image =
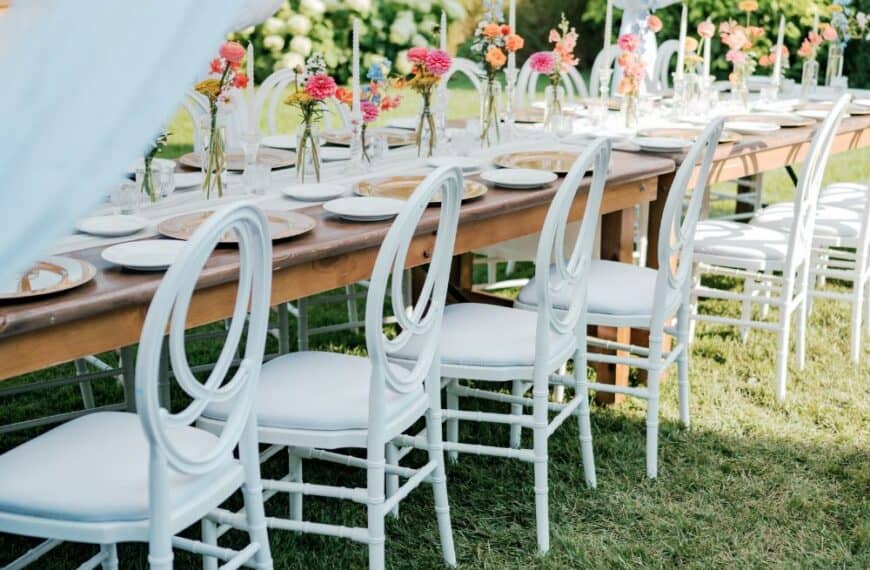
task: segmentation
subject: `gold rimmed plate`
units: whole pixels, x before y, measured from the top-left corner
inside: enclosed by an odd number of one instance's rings
[[[638,131],[638,136],[645,137],[655,137],[680,138],[695,141],[699,135],[704,131],[700,128],[691,128],[687,127],[679,128],[655,128],[645,129]],[[723,130],[719,140],[720,143],[736,143],[742,140],[742,136],[732,131]]]
[[[416,144],[416,133],[412,130],[387,130],[373,129],[368,136],[385,136],[389,147],[394,148]],[[323,141],[329,144],[343,146],[350,146],[352,136],[350,132],[342,131],[344,132],[330,132],[324,133],[321,137]]]
[[[354,192],[360,196],[391,198],[407,200],[426,177],[419,174],[419,176],[398,176],[375,180],[358,182],[354,186]],[[462,197],[462,201],[471,200],[483,196],[488,190],[487,186],[479,182],[465,179]],[[429,203],[441,204],[441,196],[440,191],[434,194]]]
[[[814,119],[791,113],[786,114],[782,113],[754,113],[742,115],[729,116],[727,120],[731,121],[754,122],[772,123],[777,124],[783,128],[797,128],[815,125]]]
[[[316,220],[308,215],[293,211],[266,211],[265,214],[268,220],[271,239],[275,241],[291,238],[311,231],[316,225]],[[214,210],[207,210],[176,216],[165,220],[158,225],[158,230],[163,236],[181,240],[188,240],[199,226],[213,214]],[[238,239],[234,231],[228,231],[221,238],[221,243],[233,244],[238,243]]]
[[[0,300],[22,300],[62,292],[85,284],[92,280],[96,274],[96,268],[88,262],[65,256],[52,256],[36,263],[23,275],[19,278],[0,284]]]
[[[536,107],[528,107],[515,110],[514,118],[515,122],[519,123],[534,124],[544,122],[546,112],[545,109]]]
[[[566,174],[579,156],[579,152],[571,151],[526,151],[510,153],[498,156],[492,162],[497,166],[505,168],[530,169],[549,171],[558,174]]]
[[[296,154],[291,151],[269,148],[262,148],[258,151],[257,160],[258,163],[267,165],[276,170],[294,166],[296,162]],[[227,170],[240,172],[244,170],[245,162],[245,158],[243,153],[226,153]],[[180,164],[188,168],[201,169],[201,155],[195,152],[191,152],[182,156],[178,160]]]

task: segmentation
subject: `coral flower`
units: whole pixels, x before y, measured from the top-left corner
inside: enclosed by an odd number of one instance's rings
[[[741,64],[745,62],[747,57],[745,53],[741,51],[731,49],[726,54],[726,60],[732,63],[737,64]]]
[[[408,50],[407,55],[409,61],[415,64],[420,64],[425,62],[428,52],[427,48],[423,47],[415,47]]]
[[[837,39],[837,32],[835,28],[829,24],[825,23],[820,26],[821,34],[822,38],[827,41],[832,41]]]
[[[549,34],[548,41],[552,43],[557,42],[561,40],[561,37],[558,31],[552,28]]]
[[[706,39],[712,38],[715,32],[715,25],[709,21],[705,21],[698,24],[697,29],[698,35]]]
[[[338,101],[345,104],[351,104],[353,99],[352,91],[344,87],[338,87],[335,92],[335,96]]]
[[[738,5],[739,10],[745,12],[750,13],[758,10],[759,6],[757,0],[742,0]]]
[[[685,47],[685,51],[690,52],[694,52],[698,47],[698,41],[694,38],[690,36],[686,36],[684,43]]]
[[[223,73],[224,69],[224,63],[220,58],[216,58],[211,61],[210,66],[210,71],[213,73],[219,74]]]
[[[336,84],[333,78],[325,74],[320,73],[313,76],[308,79],[305,85],[305,92],[314,99],[320,101],[324,100],[335,95],[337,90]]]
[[[506,56],[502,50],[495,46],[490,46],[485,57],[486,61],[492,68],[497,70],[502,68],[506,62]]]
[[[236,76],[233,79],[233,86],[239,89],[244,89],[247,87],[249,79],[247,75],[242,73],[234,75]]]
[[[501,35],[501,26],[496,23],[488,23],[484,28],[483,32],[484,36],[491,38],[497,37]]]
[[[648,29],[654,33],[658,33],[662,29],[663,25],[661,19],[654,15],[649,15],[646,22]]]
[[[512,29],[510,25],[504,24],[502,24],[501,29],[501,35],[506,36],[512,34]]]
[[[360,105],[360,109],[362,113],[364,123],[370,123],[374,121],[378,118],[380,110],[376,104],[371,101],[363,101]]]
[[[429,51],[425,59],[425,63],[429,71],[436,76],[440,76],[448,72],[451,66],[452,60],[448,53],[439,49]]]
[[[552,52],[537,52],[529,58],[529,65],[534,72],[547,75],[551,74],[555,69],[555,59]]]
[[[639,36],[635,34],[624,34],[618,38],[618,42],[619,48],[624,51],[632,52],[636,51],[640,44]]]
[[[246,54],[245,48],[237,42],[229,41],[222,44],[219,50],[219,55],[231,64],[238,65],[244,58]]]
[[[515,34],[511,34],[506,37],[505,44],[506,49],[511,52],[515,52],[523,48],[524,44],[524,39],[520,36]]]

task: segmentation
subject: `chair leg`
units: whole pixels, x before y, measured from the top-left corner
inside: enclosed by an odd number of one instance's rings
[[[507,261],[506,264],[505,274],[510,275],[515,272],[516,268],[516,261]]]
[[[297,320],[297,342],[299,351],[306,351],[309,347],[309,341],[308,304],[306,298],[300,298],[297,302],[298,317]]]
[[[114,544],[108,544],[104,545],[100,545],[100,550],[104,557],[101,567],[104,570],[118,570],[119,566],[119,562],[117,554],[117,546]]]
[[[95,401],[91,382],[81,382],[79,385],[83,403],[85,409],[93,409],[95,406]],[[76,359],[74,362],[75,369],[77,375],[82,375],[88,373],[87,362],[83,359]]]
[[[426,427],[429,461],[436,461],[436,467],[432,474],[431,478],[434,496],[435,508],[443,557],[446,564],[452,567],[456,567],[456,560],[449,506],[447,488],[445,463],[442,439],[442,425],[440,408],[432,406],[426,416]]]
[[[553,398],[556,403],[564,403],[565,399],[565,386],[560,384],[556,386],[553,390]],[[563,376],[567,375],[567,362],[559,369],[558,374]]]
[[[752,307],[752,302],[753,298],[756,294],[756,281],[747,278],[744,283],[744,294],[745,296],[742,302],[741,317],[741,321],[745,323],[749,321],[751,317]],[[748,341],[750,330],[750,326],[743,324],[739,329],[741,340],[744,344]]]
[[[688,343],[691,344],[694,340],[697,323],[697,320],[693,318],[698,312],[699,301],[697,299],[693,301],[691,296],[691,292],[697,289],[701,284],[701,276],[697,264],[694,264],[693,269],[693,275],[690,288],[689,311],[690,317],[688,335]]]
[[[383,570],[385,566],[385,516],[384,507],[385,473],[383,465],[385,461],[384,452],[384,446],[369,445],[367,476],[368,499],[367,510],[369,549],[369,570]],[[376,453],[371,453],[376,449]]]
[[[492,284],[497,282],[497,262],[489,261],[487,263],[487,283]]]
[[[783,307],[780,314],[780,327],[777,336],[777,351],[775,371],[775,389],[776,399],[781,402],[785,401],[786,393],[786,384],[788,369],[788,362],[790,335],[790,326],[791,316],[787,310]]]
[[[295,454],[293,448],[288,447],[289,470],[289,482],[303,483],[303,460],[299,455]],[[289,519],[296,521],[303,521],[303,493],[299,493],[289,493]]]
[[[678,344],[682,346],[681,352],[677,358],[678,376],[679,410],[681,424],[685,427],[690,427],[690,410],[689,405],[690,395],[689,372],[689,310],[688,299],[686,299],[680,309],[677,316],[678,323],[677,340]]]
[[[548,379],[545,374],[544,377],[536,379],[533,389],[533,413],[534,417],[533,440],[534,470],[534,484],[537,538],[538,549],[540,554],[546,554],[550,548],[549,533],[548,477],[548,443],[547,439],[548,411]]]
[[[856,281],[853,285],[853,292],[851,322],[850,332],[851,336],[850,356],[853,363],[858,364],[860,359],[861,350],[862,328],[862,319],[864,308],[864,296],[860,286]]]
[[[648,371],[647,390],[649,395],[646,418],[646,468],[647,476],[653,479],[657,478],[658,440],[659,421],[658,417],[659,399],[659,382],[662,371],[658,368],[652,368]]]
[[[259,451],[257,443],[257,432],[256,419],[252,413],[240,439],[239,448],[240,459],[244,469],[245,481],[242,487],[242,493],[248,534],[250,542],[260,546],[249,565],[260,570],[272,570],[273,565],[265,515],[262,483],[260,475]]]
[[[208,545],[217,546],[217,525],[213,521],[204,518],[201,522],[201,528],[202,542]],[[218,560],[216,557],[204,555],[202,561],[203,570],[218,570]]]
[[[354,294],[354,285],[345,285],[345,291],[347,298],[346,302],[348,313],[348,317],[349,321],[354,323],[359,321],[359,316],[357,303]],[[352,327],[353,332],[358,334],[361,329],[357,326]]]
[[[396,474],[386,474],[386,496],[389,497],[393,496],[399,489],[399,476]],[[389,465],[397,466],[399,461],[398,458],[398,449],[396,445],[390,442],[386,444],[385,452],[386,454],[386,463]],[[397,504],[389,513],[395,518],[399,518],[399,505]]]
[[[597,485],[591,429],[587,372],[585,352],[586,348],[585,337],[574,356],[575,397],[581,398],[578,408],[578,427],[582,460],[584,472],[584,478],[587,486],[594,489]],[[585,325],[581,325],[581,330],[585,330]]]
[[[510,433],[509,444],[511,448],[519,448],[521,444],[521,440],[522,430],[520,424],[510,424]],[[511,391],[512,395],[519,397],[523,395],[524,391],[524,383],[519,380],[515,380],[512,382]],[[523,415],[523,406],[520,404],[511,404],[511,414],[516,416]]]
[[[447,409],[452,410],[459,410],[459,396],[451,389],[459,384],[457,379],[451,379],[448,383],[446,389],[446,401]],[[452,443],[458,443],[459,419],[449,419],[446,421],[447,427],[447,440]],[[447,451],[449,461],[454,462],[458,461],[458,451]]]
[[[807,297],[805,297],[797,309],[795,337],[795,348],[796,358],[799,370],[804,370],[806,365],[806,336],[808,316],[808,310]]]

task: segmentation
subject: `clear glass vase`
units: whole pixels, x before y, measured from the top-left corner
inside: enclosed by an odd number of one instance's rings
[[[836,84],[838,79],[842,77],[844,57],[843,49],[839,42],[832,42],[829,46],[826,68],[825,83],[826,86],[831,86]]]
[[[620,109],[623,124],[626,129],[636,129],[638,125],[638,93],[624,93],[622,99]]]
[[[487,80],[485,90],[480,102],[480,120],[481,130],[479,138],[483,148],[487,148],[494,144],[498,144],[501,140],[500,125],[500,110],[499,105],[501,98],[502,85],[493,78]]]
[[[739,64],[735,63],[729,79],[731,86],[732,101],[741,109],[748,109],[748,101],[749,91],[747,81],[748,71],[743,64]]]
[[[224,181],[226,177],[227,164],[226,157],[226,128],[225,121],[214,111],[200,124],[200,142],[201,148],[199,153],[203,175],[203,181],[201,187],[206,199],[214,197],[222,197],[224,192]]]
[[[565,92],[564,88],[560,85],[554,85],[550,84],[545,89],[545,104],[544,127],[545,132],[555,135],[559,128],[559,119],[562,114]]]
[[[819,63],[814,59],[808,59],[804,61],[802,68],[801,85],[801,99],[806,100],[813,92],[818,83]]]
[[[310,121],[303,121],[297,129],[297,140],[296,177],[298,182],[304,183],[312,177],[318,182],[320,182],[321,174],[320,145],[320,133],[319,126],[316,122]]]
[[[158,202],[159,193],[155,173],[155,169],[153,163],[153,157],[144,157],[144,167],[136,170],[135,174],[136,178],[136,183],[143,195],[153,203]]]
[[[424,157],[428,158],[433,156],[437,141],[437,132],[431,104],[431,93],[426,94],[424,93],[422,97],[422,104],[415,136],[418,157]]]

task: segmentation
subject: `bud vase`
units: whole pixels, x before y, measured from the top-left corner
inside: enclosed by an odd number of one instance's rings
[[[565,91],[563,87],[559,85],[551,85],[546,86],[545,93],[545,105],[544,128],[545,132],[552,134],[556,134],[558,127],[558,120],[562,113],[563,102],[565,95]]]
[[[620,111],[625,129],[636,129],[638,125],[638,93],[624,93],[622,98]]]
[[[813,59],[808,59],[804,61],[802,68],[801,87],[801,99],[806,100],[811,95],[818,83],[818,79],[819,65],[817,61]]]
[[[832,42],[829,46],[826,68],[825,85],[830,86],[834,85],[839,78],[842,77],[843,71],[843,49],[838,42]]]
[[[500,142],[501,135],[500,130],[499,103],[501,96],[501,84],[494,79],[487,80],[485,91],[481,98],[480,105],[480,122],[481,128],[480,137],[480,141],[483,148],[487,148]]]
[[[320,177],[321,164],[319,152],[320,152],[320,138],[319,125],[312,121],[303,121],[297,130],[297,138],[296,179],[301,183],[305,182],[313,176],[316,182],[320,182]]]
[[[435,120],[432,113],[431,96],[431,92],[422,94],[422,106],[415,135],[418,157],[424,157],[428,158],[433,156],[437,140]]]
[[[226,131],[225,120],[219,116],[215,111],[200,124],[200,146],[199,154],[203,176],[203,181],[201,187],[206,199],[223,196],[227,165],[226,160]]]

